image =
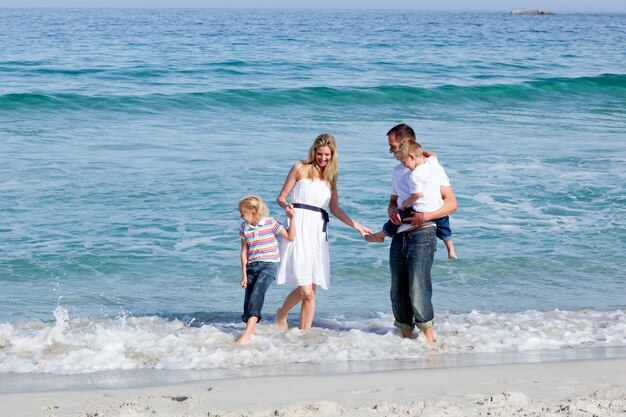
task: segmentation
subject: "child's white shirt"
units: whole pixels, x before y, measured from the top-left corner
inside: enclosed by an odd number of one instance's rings
[[[435,157],[429,157],[424,159],[424,163],[411,170],[405,167],[400,163],[394,169],[392,181],[392,190],[391,194],[398,196],[398,206],[401,207],[406,199],[412,194],[420,192],[423,196],[410,206],[416,211],[421,212],[431,212],[440,208],[443,204],[440,188],[442,186],[450,186],[449,179],[443,168]]]

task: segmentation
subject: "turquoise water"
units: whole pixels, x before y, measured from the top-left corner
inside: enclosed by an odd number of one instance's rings
[[[449,262],[440,243],[434,268],[434,300],[444,352],[561,348],[591,345],[625,346],[626,180],[626,14],[525,16],[491,13],[372,11],[112,10],[0,9],[0,350],[5,370],[73,373],[94,370],[93,365],[73,365],[72,349],[59,353],[54,366],[37,368],[39,347],[73,340],[100,360],[107,351],[104,332],[122,340],[129,328],[155,342],[180,331],[193,332],[183,345],[225,349],[231,354],[181,366],[178,360],[190,354],[158,350],[156,362],[138,360],[129,366],[112,360],[113,368],[138,367],[189,369],[258,364],[227,350],[242,327],[237,200],[247,193],[261,194],[275,216],[282,217],[274,200],[291,165],[305,155],[315,135],[328,131],[338,138],[340,157],[339,201],[345,212],[374,229],[384,223],[393,158],[387,153],[385,132],[400,121],[413,125],[424,148],[437,152],[452,182],[460,207],[451,217],[459,261]],[[316,320],[318,344],[343,351],[334,360],[379,359],[378,353],[350,351],[355,329],[388,360],[395,346],[382,341],[393,331],[389,299],[388,244],[366,244],[355,231],[331,218],[332,288],[319,294]],[[472,340],[473,328],[485,328],[511,336],[510,322],[529,322],[511,344]],[[285,364],[313,359],[268,329],[260,343],[297,353],[275,357]],[[274,286],[269,290],[265,306],[269,319],[290,288]],[[536,329],[541,334],[535,344],[527,341]],[[133,351],[148,352],[148,342]]]

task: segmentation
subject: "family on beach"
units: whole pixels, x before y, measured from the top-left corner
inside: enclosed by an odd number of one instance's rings
[[[312,326],[315,310],[316,287],[328,289],[330,278],[329,245],[327,235],[328,211],[345,224],[357,230],[367,242],[383,242],[386,236],[392,238],[389,259],[391,274],[391,301],[395,322],[403,337],[410,337],[415,327],[422,331],[427,341],[434,342],[431,270],[438,237],[445,242],[449,259],[456,259],[448,215],[457,210],[457,202],[446,173],[433,153],[424,151],[418,143],[413,129],[405,124],[399,124],[387,132],[389,151],[401,162],[393,170],[391,193],[387,210],[389,219],[376,234],[346,214],[340,207],[336,184],[338,175],[338,157],[335,138],[327,133],[319,135],[312,144],[306,159],[293,165],[277,198],[277,204],[286,211],[287,221],[285,226],[270,216],[267,206],[260,197],[253,195],[242,198],[239,203],[239,209],[243,222],[240,227],[242,276],[241,287],[245,289],[243,320],[246,324],[243,334],[235,342],[239,344],[249,343],[258,323],[262,318],[261,312],[266,292],[271,282],[296,284],[296,288],[290,292],[277,312],[276,323],[277,328],[286,328],[289,310],[301,303],[299,328],[306,329]]]

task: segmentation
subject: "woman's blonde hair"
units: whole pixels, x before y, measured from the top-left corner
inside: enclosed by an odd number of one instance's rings
[[[328,133],[324,133],[317,136],[312,145],[309,151],[307,159],[302,161],[305,169],[305,177],[312,179],[319,177],[319,179],[327,182],[331,189],[335,189],[338,175],[338,158],[336,142],[334,136]],[[328,147],[331,152],[331,157],[327,164],[322,171],[316,162],[316,150],[321,147]]]
[[[242,209],[250,211],[255,210],[257,214],[255,220],[255,221],[259,221],[268,216],[269,214],[269,210],[267,206],[263,200],[259,196],[255,195],[249,195],[240,199],[238,206],[240,212]]]

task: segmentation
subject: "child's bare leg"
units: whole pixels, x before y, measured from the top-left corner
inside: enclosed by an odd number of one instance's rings
[[[244,345],[250,343],[251,338],[252,334],[256,333],[256,325],[258,321],[258,317],[252,316],[247,320],[246,325],[244,331],[240,337],[234,342],[239,345]]]
[[[448,258],[451,259],[457,259],[457,255],[456,255],[452,239],[449,239],[444,241],[446,247],[448,252]]]
[[[380,243],[384,242],[385,237],[385,233],[381,230],[379,232],[367,235],[364,238],[367,242],[372,243]]]
[[[280,308],[277,309],[276,318],[276,327],[280,329],[288,329],[287,319],[289,311],[302,300],[301,292],[299,288],[295,288],[295,289],[291,291]]]

